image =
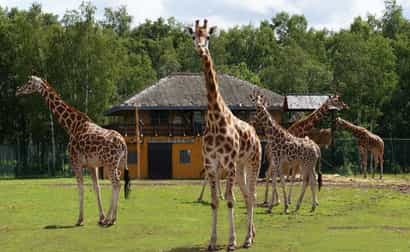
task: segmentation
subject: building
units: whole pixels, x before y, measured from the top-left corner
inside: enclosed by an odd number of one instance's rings
[[[128,146],[128,166],[132,178],[168,179],[173,178],[200,178],[202,169],[201,137],[204,127],[204,120],[207,108],[205,81],[202,74],[176,73],[161,79],[156,83],[123,102],[110,108],[105,114],[113,118],[113,122],[108,127],[115,129],[125,136]],[[284,102],[284,97],[269,90],[260,87],[226,74],[218,74],[221,95],[229,107],[236,116],[249,122],[255,109],[248,96],[256,89],[267,97],[270,105],[269,109],[276,120],[280,123]],[[258,133],[263,141],[263,131],[257,129]],[[139,139],[135,133],[139,130]],[[138,128],[135,122],[139,121]]]

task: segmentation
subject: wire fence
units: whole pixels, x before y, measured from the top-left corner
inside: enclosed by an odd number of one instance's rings
[[[57,145],[55,149],[55,155],[53,155],[53,151],[50,144],[39,144],[35,145],[24,146],[14,145],[0,145],[0,177],[22,178],[39,177],[69,177],[73,176],[68,160],[68,156],[65,144]],[[337,173],[346,175],[351,174],[360,174],[359,157],[356,140],[352,139],[336,139],[334,144],[325,149],[322,149],[322,171],[329,173]],[[384,173],[406,173],[410,172],[410,139],[385,138],[384,169]]]

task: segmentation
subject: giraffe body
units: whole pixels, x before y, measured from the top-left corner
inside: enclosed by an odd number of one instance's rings
[[[212,59],[208,47],[209,34],[216,29],[212,26],[208,31],[207,20],[204,21],[204,26],[199,26],[199,20],[196,21],[195,30],[189,27],[189,31],[193,38],[195,47],[202,61],[206,87],[207,91],[208,109],[206,119],[206,126],[203,137],[202,146],[202,150],[204,162],[204,166],[211,190],[212,226],[211,235],[208,250],[216,250],[217,232],[217,216],[218,204],[217,185],[219,178],[220,171],[223,170],[227,172],[226,191],[226,197],[228,209],[229,225],[229,239],[227,248],[229,252],[236,248],[236,236],[234,220],[234,206],[233,187],[236,178],[244,198],[247,211],[247,229],[244,247],[250,247],[253,242],[255,235],[255,228],[253,220],[253,211],[256,199],[256,182],[259,171],[261,160],[261,144],[254,128],[247,123],[235,117],[229,109],[220,94]]]
[[[68,150],[72,169],[76,177],[79,194],[79,216],[76,225],[82,225],[84,220],[84,195],[83,176],[82,172],[83,168],[89,168],[93,183],[93,187],[96,193],[99,212],[99,223],[103,225],[110,225],[114,224],[116,220],[119,194],[120,188],[120,169],[124,167],[125,173],[124,178],[126,179],[125,190],[126,196],[129,189],[129,181],[127,163],[127,146],[123,137],[117,131],[104,129],[92,122],[90,118],[86,115],[65,103],[51,86],[45,81],[33,75],[28,82],[17,90],[16,95],[30,94],[37,92],[41,94],[49,108],[62,127],[65,129],[69,136]],[[103,167],[108,168],[113,189],[110,207],[106,217],[102,207],[100,188],[98,180],[98,167]]]
[[[339,117],[336,120],[337,125],[352,132],[353,136],[357,139],[357,141],[360,157],[360,162],[361,170],[365,178],[367,177],[367,167],[368,151],[373,156],[374,162],[374,168],[372,169],[377,169],[377,166],[380,165],[380,179],[384,178],[383,177],[384,151],[384,141],[380,137],[363,127],[355,125],[354,124],[343,119]],[[374,178],[374,171],[373,176]]]
[[[256,123],[262,126],[268,139],[266,156],[269,160],[269,166],[267,174],[269,174],[272,179],[272,196],[268,210],[270,213],[274,204],[276,188],[276,178],[279,174],[280,177],[284,200],[285,212],[286,214],[288,211],[288,203],[282,170],[281,170],[284,164],[299,166],[301,170],[301,174],[303,179],[303,184],[301,193],[296,206],[296,210],[298,210],[302,202],[307,185],[309,182],[312,192],[312,210],[313,212],[318,204],[316,193],[316,173],[315,169],[321,155],[319,146],[317,144],[307,137],[301,138],[296,137],[280,126],[271,116],[267,109],[267,105],[265,100],[260,94],[253,98],[257,108],[255,116]],[[319,178],[319,189],[321,185],[320,175]]]

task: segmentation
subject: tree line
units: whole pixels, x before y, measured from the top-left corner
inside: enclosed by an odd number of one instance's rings
[[[104,18],[96,19],[96,6],[84,1],[77,9],[66,12],[62,17],[44,12],[39,4],[34,4],[27,10],[0,6],[0,144],[18,143],[25,148],[31,144],[50,144],[52,132],[57,143],[67,142],[65,134],[55,124],[50,113],[40,97],[15,98],[16,87],[26,81],[29,75],[36,74],[48,80],[69,104],[85,112],[99,124],[107,122],[102,113],[108,108],[172,72],[201,72],[201,66],[193,47],[191,38],[184,33],[182,24],[174,18],[147,20],[133,28],[132,19],[125,7],[105,9]],[[383,137],[410,137],[410,21],[404,17],[402,7],[393,0],[386,0],[383,16],[379,18],[370,14],[366,18],[356,17],[348,28],[337,31],[309,28],[308,22],[304,16],[281,12],[255,26],[249,25],[235,27],[221,31],[219,37],[211,38],[210,49],[218,71],[228,73],[269,89],[283,95],[289,94],[338,93],[351,108],[342,114],[346,119],[370,129]]]

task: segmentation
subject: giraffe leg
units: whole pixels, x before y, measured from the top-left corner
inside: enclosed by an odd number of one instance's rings
[[[84,223],[84,190],[83,179],[82,168],[75,167],[77,168],[73,168],[73,170],[75,174],[77,182],[78,191],[79,197],[79,214],[78,219],[76,223],[76,226],[82,226]]]
[[[221,189],[222,188],[221,183],[221,178],[222,174],[218,174],[217,184],[217,188],[219,197],[221,200],[225,200],[225,198],[224,194]],[[226,195],[226,192],[225,193]]]
[[[260,164],[260,160],[257,160],[246,167],[249,169],[247,173],[247,179],[248,195],[247,199],[244,200],[248,202],[246,205],[247,209],[247,226],[248,224],[247,234],[244,241],[243,246],[245,248],[249,248],[252,244],[254,241],[256,235],[256,231],[254,223],[254,209],[256,202],[256,187]]]
[[[310,178],[309,179],[309,175],[306,171],[306,167],[304,165],[303,168],[304,171],[302,175],[303,182],[301,192],[298,200],[297,203],[295,211],[296,213],[299,210],[304,197],[305,192],[307,187],[307,184]]]
[[[244,173],[243,166],[238,165],[238,168],[236,174],[236,181],[237,181],[241,191],[244,199],[246,200],[245,201],[246,207],[248,203],[248,202],[246,199],[248,199],[248,197],[249,193],[248,188],[246,185],[246,179]]]
[[[236,167],[232,162],[229,167],[230,169],[227,179],[226,186],[226,196],[228,209],[229,225],[229,239],[227,249],[227,251],[231,251],[235,250],[236,244],[236,235],[235,231],[234,214],[234,209],[233,188],[235,177],[235,171]]]
[[[275,160],[271,160],[272,168],[271,168],[272,186],[272,195],[271,200],[269,204],[267,212],[270,213],[272,213],[272,209],[276,202],[277,202],[278,196],[276,189],[276,181],[278,170],[277,163],[279,163]]]
[[[383,179],[383,164],[384,162],[383,157],[383,153],[380,153],[378,156],[380,167],[380,177],[378,178]]]
[[[317,191],[316,193],[317,185],[316,174],[315,170],[316,164],[313,164],[312,166],[312,170],[309,174],[309,178],[310,186],[312,194],[312,207],[311,212],[314,212],[316,207],[320,204],[319,203],[317,197]]]
[[[90,169],[92,181],[93,183],[93,187],[97,197],[97,201],[99,213],[99,224],[103,224],[105,217],[102,205],[102,201],[101,196],[100,187],[98,179],[98,168],[93,168],[91,169]]]
[[[208,182],[208,181],[207,177],[205,177],[202,182],[202,189],[200,194],[197,200],[198,202],[202,202],[203,200],[203,196],[206,186],[206,185]]]
[[[104,225],[108,226],[113,225],[115,224],[116,220],[117,209],[119,196],[120,187],[121,187],[120,181],[120,177],[119,172],[117,168],[112,168],[111,173],[112,192],[111,200],[109,209],[107,215],[106,219],[104,221]],[[114,166],[114,165],[110,167],[117,167],[118,165]]]
[[[290,178],[289,191],[287,199],[287,204],[289,205],[291,204],[292,190],[294,183],[296,175],[296,170],[293,169],[299,169],[294,167],[292,170],[292,174],[290,174]]]
[[[372,177],[374,180],[375,176],[375,169],[377,168],[376,161],[376,160],[373,154],[371,152],[370,154],[370,172],[372,173]]]
[[[268,198],[270,181],[270,177],[271,171],[270,172],[271,167],[270,165],[265,174],[266,181],[265,185],[265,189],[264,202],[261,204],[264,206],[268,206]]]
[[[280,169],[278,169],[278,171],[280,179],[283,195],[284,203],[284,213],[287,214],[288,214],[288,198],[286,192],[285,181],[284,176]]]
[[[361,166],[364,178],[367,178],[367,150],[363,148],[360,148],[359,151],[360,152]]]
[[[210,185],[211,197],[212,218],[212,225],[211,236],[210,241],[208,247],[208,251],[213,251],[217,250],[216,244],[217,238],[217,214],[218,204],[217,185],[217,176],[215,171],[213,171],[208,173],[208,180]]]

